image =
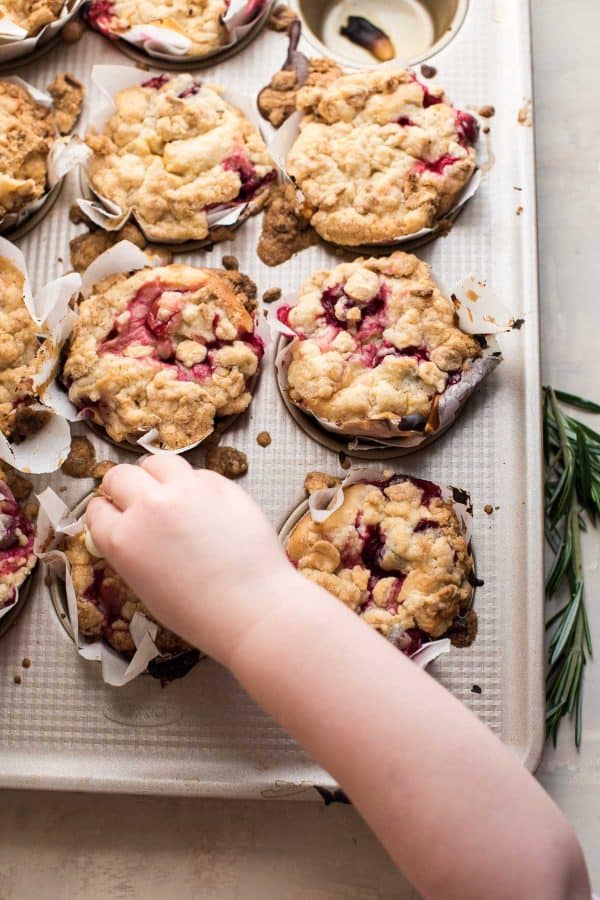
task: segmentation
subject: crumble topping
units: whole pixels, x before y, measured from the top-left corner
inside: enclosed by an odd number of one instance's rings
[[[303,67],[284,68],[278,71],[273,75],[269,84],[260,91],[258,98],[258,106],[261,113],[275,128],[279,128],[296,109],[296,101],[298,92],[303,85],[310,87],[324,87],[336,81],[343,73],[341,68],[332,60],[325,57],[308,59],[302,56]]]
[[[72,131],[80,115],[83,104],[85,91],[83,84],[73,75],[69,73],[59,73],[48,86],[48,92],[53,99],[54,119],[59,132],[64,136]]]
[[[216,419],[243,412],[251,403],[251,387],[263,353],[263,344],[255,329],[255,320],[246,307],[254,302],[232,288],[231,283],[215,271],[180,265],[143,269],[131,275],[113,275],[95,285],[90,296],[81,302],[62,376],[71,400],[86,416],[105,428],[110,437],[118,442],[135,440],[152,429],[158,430],[158,442],[165,448],[174,450],[202,441],[214,431]]]
[[[35,101],[25,88],[17,84],[0,80],[0,222],[8,213],[18,213],[28,204],[41,198],[48,191],[47,176],[48,172],[47,165],[48,156],[57,136],[56,126],[52,110]]]
[[[28,36],[35,36],[45,27],[58,19],[65,5],[65,0],[0,0],[0,18],[5,16],[10,19],[16,24],[27,31]]]
[[[17,589],[22,585],[35,566],[36,560],[33,550],[35,535],[34,526],[17,501],[6,483],[6,473],[0,465],[0,610],[9,606],[14,602]]]
[[[451,209],[476,167],[475,143],[479,126],[473,116],[452,106],[441,89],[422,85],[411,70],[393,72],[376,70],[346,75],[325,86],[304,86],[298,91],[296,105],[304,114],[299,135],[287,158],[287,172],[304,195],[311,224],[325,240],[349,246],[390,241],[432,226]]]
[[[44,343],[38,337],[38,328],[24,303],[24,275],[9,259],[0,256],[0,430],[10,441],[17,441],[37,432],[46,422],[49,414],[30,408],[38,399],[33,380],[44,361]]]
[[[91,25],[102,33],[110,35],[121,35],[137,25],[149,25],[166,27],[187,37],[192,43],[187,55],[201,56],[217,49],[228,41],[228,33],[222,21],[222,17],[228,10],[229,0],[97,0],[96,0],[93,1],[87,11],[86,16]]]
[[[475,338],[459,329],[451,300],[445,298],[431,277],[428,265],[411,254],[396,252],[388,257],[362,259],[340,265],[331,271],[319,271],[302,287],[297,305],[279,307],[278,318],[298,335],[291,344],[287,373],[289,398],[302,409],[348,433],[378,436],[393,430],[404,432],[426,432],[435,430],[438,399],[449,385],[460,381],[462,373],[481,352],[481,346]]]
[[[90,133],[86,140],[93,152],[88,172],[92,189],[124,210],[131,209],[149,239],[175,242],[206,239],[210,232],[208,213],[223,205],[251,204],[254,213],[264,206],[271,185],[277,178],[275,167],[257,130],[240,111],[223,99],[218,90],[187,74],[173,76],[162,74],[118,93],[114,99],[116,110],[100,134]]]
[[[326,589],[359,615],[372,627],[396,643],[402,637],[402,647],[412,654],[425,641],[439,638],[446,634],[459,616],[467,612],[471,603],[473,562],[459,521],[450,501],[443,500],[440,488],[431,482],[396,475],[378,484],[360,482],[344,488],[344,504],[323,523],[315,523],[308,512],[293,529],[287,542],[287,556],[303,575]]]
[[[81,634],[88,639],[103,638],[117,651],[128,657],[133,656],[136,648],[129,627],[135,613],[140,612],[150,620],[155,621],[142,603],[104,558],[92,557],[85,545],[85,530],[73,536],[63,538],[63,549],[70,565],[73,584],[77,599],[79,627]],[[161,654],[168,655],[183,653],[191,649],[187,643],[160,625],[154,642]]]
[[[306,217],[297,208],[295,187],[288,182],[274,187],[267,202],[262,224],[262,229],[257,249],[258,256],[267,266],[274,267],[288,260],[296,253],[318,243],[319,238]]]

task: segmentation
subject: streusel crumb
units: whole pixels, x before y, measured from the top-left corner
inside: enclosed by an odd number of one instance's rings
[[[65,0],[0,0],[0,18],[5,16],[10,19],[16,24],[27,31],[28,36],[35,36],[45,27],[58,19],[65,5]]]

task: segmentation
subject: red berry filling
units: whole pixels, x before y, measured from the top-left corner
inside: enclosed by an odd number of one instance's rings
[[[197,95],[202,87],[202,82],[199,80],[195,80],[192,84],[179,94],[180,99],[184,99],[188,97]]]
[[[123,594],[116,580],[115,572],[107,568],[105,561],[101,560],[93,565],[93,581],[83,594],[83,598],[97,607],[103,615],[109,625],[121,617],[121,611],[123,603]]]
[[[455,110],[455,123],[459,141],[463,147],[467,148],[476,142],[478,137],[479,127],[476,119],[470,114],[459,110]]]
[[[440,175],[444,173],[445,168],[455,163],[460,161],[460,157],[456,157],[449,154],[445,154],[436,161],[417,160],[414,165],[413,170],[419,173],[427,171]]]
[[[236,171],[241,181],[241,186],[237,199],[246,202],[250,200],[266,185],[276,180],[276,172],[273,170],[269,172],[263,177],[259,177],[254,166],[248,158],[241,153],[235,153],[223,160],[222,165],[226,171]]]
[[[397,121],[398,124],[403,127],[415,126],[418,124],[413,121],[407,116],[400,116]]]
[[[90,25],[104,35],[110,36],[115,27],[115,22],[116,16],[114,4],[111,0],[94,0],[85,11],[84,15]]]
[[[149,88],[157,90],[161,88],[170,81],[170,76],[164,73],[153,77],[141,83],[141,87]]]
[[[33,551],[34,537],[34,527],[27,517],[23,513],[18,504],[6,486],[2,484],[0,488],[0,578],[14,574],[26,564]],[[12,596],[0,603],[0,607],[8,605],[13,602],[14,592]],[[20,541],[20,535],[25,535],[26,542],[23,546]]]

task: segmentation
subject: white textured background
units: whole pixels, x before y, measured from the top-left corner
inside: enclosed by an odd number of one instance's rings
[[[223,900],[283,898],[317,900],[412,896],[352,809],[338,805],[327,807],[281,800],[260,802],[99,797],[5,791],[0,796],[0,900],[19,900],[41,896],[59,900],[66,897],[153,898],[173,897]],[[596,88],[599,72],[597,36],[600,31],[600,12],[594,0],[574,0],[568,5],[556,0],[534,0],[534,47],[536,82],[542,304],[544,328],[545,377],[556,385],[597,396],[600,392],[597,328],[594,323],[598,277],[597,229],[600,194],[600,98]],[[584,749],[578,759],[570,748],[570,735],[565,731],[558,753],[547,753],[541,777],[574,822],[584,843],[597,887],[600,883],[600,861],[594,850],[600,834],[600,788],[598,770],[600,723],[600,668],[588,673]],[[586,541],[588,592],[592,608],[592,627],[600,643],[600,608],[592,602],[600,587],[597,542]]]

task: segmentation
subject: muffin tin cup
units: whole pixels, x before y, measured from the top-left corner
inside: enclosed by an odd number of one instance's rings
[[[275,355],[276,381],[286,409],[306,434],[332,451],[365,460],[388,460],[408,455],[424,448],[440,437],[453,425],[475,390],[502,361],[502,354],[495,336],[501,332],[521,328],[523,320],[512,317],[488,286],[471,275],[456,285],[452,293],[443,292],[445,296],[451,296],[455,314],[459,327],[468,334],[475,335],[485,342],[481,354],[463,374],[460,381],[446,389],[440,397],[437,413],[437,428],[428,434],[412,433],[403,435],[398,427],[388,440],[384,434],[350,433],[332,423],[321,419],[293,402],[289,395],[287,373],[295,334],[277,319],[278,308],[294,305],[297,296],[287,296],[270,306],[267,314],[272,333],[277,335]]]
[[[300,18],[305,38],[319,53],[330,57],[347,66],[359,68],[369,68],[383,65],[368,51],[360,48],[340,35],[339,28],[349,16],[359,14],[376,25],[383,28],[392,42],[396,51],[395,63],[414,65],[430,58],[438,53],[450,43],[459,31],[467,15],[469,0],[393,0],[384,4],[379,0],[361,0],[360,8],[351,0],[291,0],[291,4]],[[409,14],[395,19],[394,8]]]
[[[153,430],[140,436],[137,441],[118,441],[110,437],[103,426],[83,415],[71,402],[57,379],[52,385],[50,391],[45,398],[49,406],[71,422],[83,422],[96,435],[118,449],[139,455],[150,453],[159,454],[185,454],[201,447],[203,443],[216,433],[221,434],[247,413],[248,409],[238,413],[216,419],[213,432],[207,438],[177,449],[164,449],[153,444]],[[81,281],[81,294],[86,298],[97,283],[112,275],[132,272],[152,267],[153,263],[140,248],[127,241],[121,241],[98,257],[83,274]],[[271,335],[268,327],[258,312],[254,314],[255,331],[267,348]],[[257,372],[248,383],[247,389],[253,397],[258,387],[262,368],[260,360]],[[70,326],[63,338],[67,340],[76,319],[75,313],[70,321]],[[160,265],[160,261],[156,259],[155,265]]]
[[[325,521],[327,517],[343,504],[343,489],[359,481],[366,481],[376,483],[386,478],[383,471],[369,467],[352,469],[339,486],[324,489],[300,500],[290,511],[281,524],[278,531],[280,541],[285,547],[293,530],[307,513],[311,513],[317,521]],[[469,611],[474,608],[477,588],[483,582],[477,581],[475,559],[471,543],[473,514],[470,497],[466,491],[452,487],[444,487],[442,491],[442,499],[451,500],[456,514],[463,527],[463,532],[473,560],[473,589]],[[450,651],[450,641],[447,637],[427,643],[414,657],[414,661],[425,668],[439,656]],[[401,478],[405,476],[399,473],[393,473]]]
[[[49,572],[49,589],[51,600],[59,622],[82,658],[102,664],[102,677],[106,683],[116,687],[123,686],[141,675],[150,675],[165,683],[185,676],[205,655],[193,648],[178,653],[161,656],[153,642],[158,627],[140,613],[135,626],[137,651],[132,659],[128,660],[102,640],[87,642],[79,638],[76,597],[71,581],[69,564],[65,554],[56,547],[56,538],[65,535],[78,533],[83,526],[82,518],[90,500],[95,496],[94,492],[87,495],[70,511],[49,487],[40,497],[41,520],[39,544],[38,555],[47,565]]]
[[[146,231],[143,225],[137,219],[134,209],[123,210],[111,201],[95,192],[88,178],[87,167],[93,155],[88,148],[85,159],[81,159],[79,172],[81,197],[77,202],[83,214],[97,226],[107,231],[119,231],[132,217],[148,241],[176,253],[190,252],[211,247],[215,243],[230,239],[245,221],[264,207],[270,192],[270,186],[266,185],[249,202],[237,204],[233,202],[209,213],[209,234],[202,238],[176,242],[158,240]],[[144,83],[161,72],[141,71],[132,67],[112,66],[95,66],[92,70],[92,81],[100,96],[97,113],[89,123],[89,130],[101,133],[108,120],[115,110],[114,97],[121,91]],[[262,137],[262,123],[256,109],[248,98],[239,96],[228,90],[220,94],[224,100],[241,111]]]
[[[166,53],[154,53],[141,47],[136,43],[130,41],[122,35],[105,35],[120,51],[138,64],[152,66],[173,72],[180,72],[196,71],[211,67],[235,56],[243,50],[258,37],[266,25],[275,0],[267,0],[265,7],[261,13],[250,25],[245,27],[240,35],[229,43],[218,49],[203,55],[177,55]]]
[[[59,19],[44,27],[35,37],[24,37],[7,40],[0,44],[0,74],[13,72],[17,67],[34,62],[44,55],[58,43],[62,29],[79,11],[86,0],[67,0],[63,8],[63,13]]]
[[[41,201],[41,205],[38,206],[19,218],[14,225],[4,226],[0,223],[0,236],[12,241],[20,240],[28,234],[41,223],[52,210],[62,191],[64,184],[64,177],[58,183],[45,194]]]

